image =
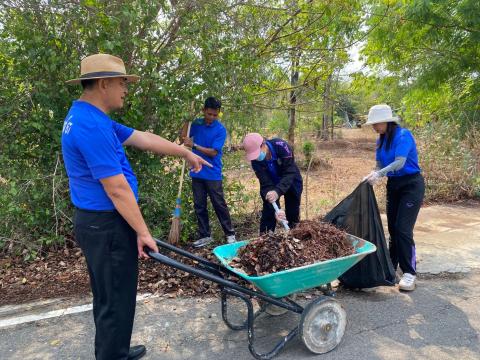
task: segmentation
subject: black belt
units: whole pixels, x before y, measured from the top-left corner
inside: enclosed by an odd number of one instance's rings
[[[119,212],[115,209],[109,210],[97,210],[83,209],[76,207],[75,206],[76,211],[78,211],[88,213],[116,213]]]

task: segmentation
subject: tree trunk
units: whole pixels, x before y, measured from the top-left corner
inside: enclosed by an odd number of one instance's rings
[[[331,117],[331,128],[330,139],[333,140],[334,136],[334,102],[330,99]]]
[[[299,75],[298,68],[299,64],[299,60],[298,56],[295,52],[292,56],[291,74],[290,83],[292,89],[289,95],[289,102],[288,119],[289,123],[288,136],[288,141],[293,147],[295,140],[296,117],[296,113],[297,91],[296,86],[298,85]]]
[[[323,96],[323,107],[322,128],[322,140],[328,140],[329,134],[328,127],[329,129],[329,120],[330,98],[330,94],[332,77],[333,76],[329,75],[326,81]]]

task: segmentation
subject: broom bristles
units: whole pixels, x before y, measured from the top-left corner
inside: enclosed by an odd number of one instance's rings
[[[168,238],[168,240],[170,244],[174,245],[178,244],[180,236],[180,218],[178,217],[173,217],[171,227]]]

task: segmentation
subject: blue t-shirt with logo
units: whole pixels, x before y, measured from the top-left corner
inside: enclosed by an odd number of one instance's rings
[[[218,120],[214,120],[211,124],[207,125],[202,117],[194,120],[190,129],[190,137],[193,137],[193,142],[197,145],[208,148],[212,148],[217,151],[217,155],[213,157],[208,156],[197,150],[192,151],[213,165],[213,167],[203,166],[200,172],[196,173],[192,171],[190,173],[191,177],[206,180],[222,180],[222,151],[226,138],[227,133],[225,128]]]
[[[64,121],[62,133],[62,152],[67,174],[69,179],[69,183],[72,203],[78,208],[88,210],[112,210],[116,208],[106,193],[100,181],[102,179],[123,173],[138,201],[138,185],[136,177],[127,159],[122,144],[133,134],[133,129],[115,122],[106,114],[96,107],[86,102],[78,100],[74,101]]]
[[[382,168],[391,164],[398,157],[402,157],[406,158],[405,165],[400,170],[387,172],[387,176],[391,177],[395,177],[415,174],[421,172],[418,162],[418,157],[415,140],[411,132],[404,128],[398,126],[395,130],[389,150],[386,149],[386,139],[383,143],[381,147],[378,148],[379,140],[377,140],[376,160],[380,163]]]

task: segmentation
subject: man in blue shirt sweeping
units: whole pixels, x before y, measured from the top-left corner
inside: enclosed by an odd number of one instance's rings
[[[221,107],[221,103],[217,98],[210,97],[205,100],[203,111],[205,117],[196,119],[192,124],[190,130],[190,134],[187,134],[188,124],[185,124],[182,130],[181,138],[184,144],[192,149],[192,151],[213,165],[211,168],[204,167],[200,172],[190,172],[192,179],[192,186],[195,212],[197,216],[199,239],[192,244],[196,247],[201,247],[205,246],[213,241],[210,230],[207,203],[207,196],[210,198],[212,205],[224,232],[228,243],[233,243],[236,241],[235,232],[233,228],[229,211],[224,198],[222,178],[222,149],[225,142],[227,133],[225,128],[218,119],[219,114]]]
[[[105,54],[97,54],[84,58],[81,62],[81,77],[66,82],[70,84],[82,84],[83,92],[79,100],[74,101],[65,119],[62,132],[62,152],[69,183],[72,203],[75,207],[74,225],[75,237],[86,259],[93,296],[93,313],[96,327],[95,344],[95,358],[105,360],[119,359],[128,360],[139,359],[147,352],[144,345],[130,347],[130,342],[135,311],[139,257],[148,258],[144,246],[159,252],[137,204],[138,196],[137,180],[125,154],[123,146],[131,146],[156,153],[184,157],[196,172],[200,171],[203,164],[209,165],[206,161],[189,151],[154,134],[135,130],[112,120],[108,114],[123,107],[128,83],[139,80],[137,75],[127,75],[123,61],[116,57]]]

